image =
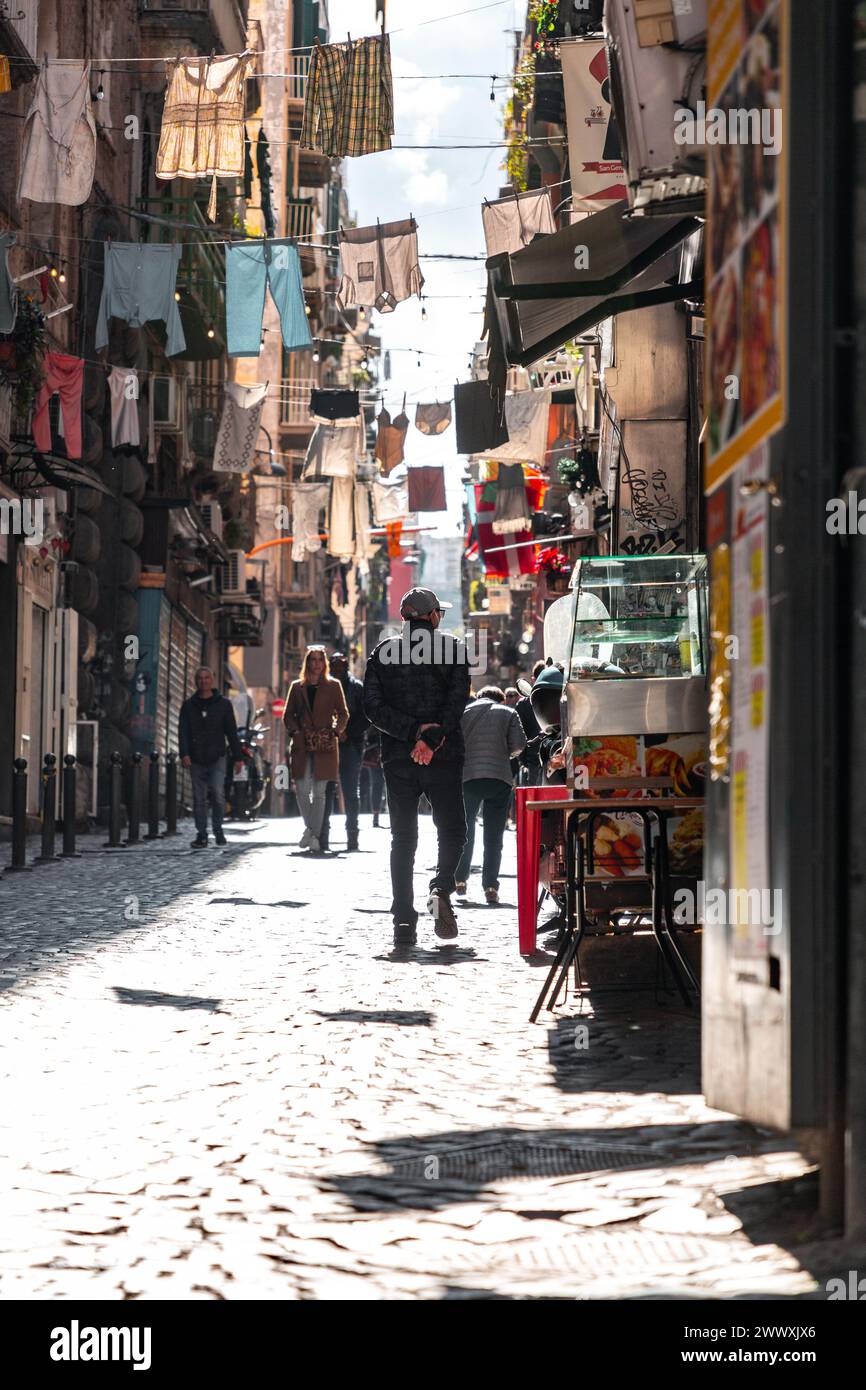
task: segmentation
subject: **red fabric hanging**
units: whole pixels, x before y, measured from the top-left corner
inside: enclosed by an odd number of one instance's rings
[[[495,513],[496,483],[475,483],[475,492],[477,519],[476,527],[478,544],[482,554],[486,574],[492,577],[507,578],[522,574],[533,574],[536,570],[536,547],[532,544],[522,544],[517,549],[504,550],[498,549],[491,555],[489,551],[504,544],[515,545],[519,542],[532,542],[533,538],[531,528],[504,537],[496,534],[491,527]],[[526,495],[530,512],[537,511],[543,500],[546,485],[543,479],[531,478],[526,480]]]

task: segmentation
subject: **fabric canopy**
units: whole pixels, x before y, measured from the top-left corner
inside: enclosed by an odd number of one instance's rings
[[[684,297],[700,288],[699,284],[677,285],[681,243],[702,226],[698,219],[690,217],[625,218],[628,202],[622,201],[511,254],[505,253],[487,259],[488,287],[487,326],[491,342],[490,376],[495,385],[503,384],[507,365],[528,365],[555,352],[559,347],[613,314],[650,303]]]

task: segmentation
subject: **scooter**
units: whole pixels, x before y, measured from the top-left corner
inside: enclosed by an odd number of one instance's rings
[[[243,753],[243,763],[238,769],[231,772],[227,789],[227,799],[230,805],[232,819],[249,821],[256,818],[256,813],[264,802],[270,780],[261,747],[269,727],[257,722],[251,726],[243,726],[238,731]]]

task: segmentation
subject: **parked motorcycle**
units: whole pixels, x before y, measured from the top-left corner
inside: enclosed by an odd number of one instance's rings
[[[257,720],[254,724],[239,726],[238,733],[243,752],[243,763],[235,770],[234,763],[227,777],[226,797],[231,809],[231,819],[252,821],[265,800],[270,779],[269,772],[261,749],[269,726],[264,726]],[[256,716],[263,712],[257,709]]]

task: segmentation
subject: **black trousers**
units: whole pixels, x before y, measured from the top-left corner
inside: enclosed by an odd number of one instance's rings
[[[437,868],[429,886],[450,895],[455,889],[455,872],[466,838],[466,822],[462,791],[463,760],[435,762],[423,767],[408,758],[387,762],[384,767],[392,837],[390,863],[393,895],[392,910],[394,923],[417,923],[413,891],[414,862],[418,836],[418,812],[420,796],[425,793],[430,803],[438,838],[438,857]]]
[[[359,784],[363,752],[362,745],[347,742],[339,747],[339,770],[345,808],[347,838],[357,838],[358,832],[359,798]]]

